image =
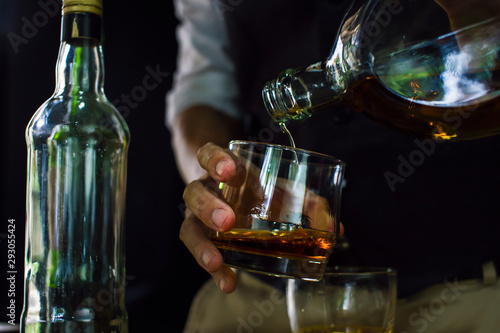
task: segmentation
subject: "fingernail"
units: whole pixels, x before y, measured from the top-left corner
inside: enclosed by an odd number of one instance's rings
[[[229,163],[226,161],[225,160],[218,162],[218,164],[216,166],[216,171],[217,175],[221,176],[224,171],[225,170]]]
[[[210,263],[212,260],[214,256],[213,252],[209,251],[205,251],[202,256],[202,260],[206,268],[208,268]]]
[[[224,293],[224,288],[226,284],[226,283],[225,279],[221,279],[219,283],[219,287],[221,291],[222,290]]]
[[[212,220],[215,225],[220,228],[222,228],[226,220],[227,215],[225,211],[225,210],[218,208],[220,209],[215,209],[212,214]]]

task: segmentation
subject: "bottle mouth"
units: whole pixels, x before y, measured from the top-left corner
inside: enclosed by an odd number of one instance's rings
[[[102,16],[102,0],[63,0],[62,13],[63,15],[71,13],[93,13],[97,15]]]
[[[266,110],[271,118],[278,123],[283,123],[288,120],[287,116],[287,112],[288,108],[285,107],[284,103],[281,98],[282,93],[279,88],[280,85],[277,79],[266,82],[262,91],[262,97]]]

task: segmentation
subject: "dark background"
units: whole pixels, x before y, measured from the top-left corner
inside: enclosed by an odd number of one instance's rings
[[[183,210],[182,193],[184,186],[177,171],[170,144],[170,134],[165,125],[165,94],[170,89],[176,64],[177,47],[175,37],[176,20],[171,2],[104,0],[104,23],[105,91],[110,101],[118,100],[117,107],[127,107],[121,94],[130,95],[134,88],[143,85],[143,79],[148,74],[147,67],[170,73],[155,89],[148,91],[147,96],[123,113],[130,128],[132,138],[129,153],[128,181],[126,214],[127,232],[127,304],[131,332],[139,332],[161,327],[170,332],[181,332],[193,295],[209,276],[200,269],[178,238]],[[16,251],[16,322],[22,311],[24,248],[26,149],[24,135],[25,127],[35,111],[53,92],[55,85],[54,70],[59,47],[60,13],[49,13],[43,4],[60,5],[58,0],[0,0],[0,115],[1,119],[0,144],[1,149],[0,174],[1,193],[0,248],[0,322],[7,322],[8,287],[6,283],[7,245],[6,239],[8,219],[15,219]],[[27,34],[26,21],[39,25]],[[17,36],[24,39],[15,47],[11,40]]]

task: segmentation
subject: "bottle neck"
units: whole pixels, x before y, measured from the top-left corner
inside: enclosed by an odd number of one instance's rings
[[[103,84],[104,80],[104,68],[101,43],[101,17],[97,14],[86,12],[64,14],[62,19],[61,42],[56,68],[56,95],[68,95],[77,97],[83,94],[93,94],[100,95],[104,94]]]
[[[341,95],[344,90],[344,81],[332,79],[335,77],[329,73],[325,62],[319,62],[302,69],[288,69],[280,73],[277,79],[267,82],[262,92],[263,101],[267,111],[273,120],[278,123],[284,123],[290,120],[300,122],[308,118],[316,112],[338,103]]]

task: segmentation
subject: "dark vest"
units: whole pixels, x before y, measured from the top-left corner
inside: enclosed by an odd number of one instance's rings
[[[346,161],[346,186],[343,192],[341,216],[348,240],[355,256],[362,264],[394,267],[399,271],[399,296],[404,297],[444,280],[478,271],[481,264],[498,257],[500,253],[500,137],[451,144],[418,140],[388,130],[347,107],[340,105],[313,117],[304,123],[290,128],[297,146],[332,155]],[[247,115],[248,139],[267,142],[288,143],[287,139],[270,120],[261,102],[261,90],[265,82],[275,78],[282,69],[305,66],[324,59],[328,56],[348,1],[322,0],[276,0],[270,1],[242,0],[229,2],[223,11],[230,42],[229,51],[236,66],[236,74],[241,106]],[[346,260],[334,256],[333,265]]]

